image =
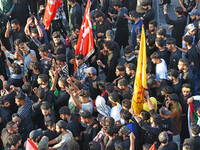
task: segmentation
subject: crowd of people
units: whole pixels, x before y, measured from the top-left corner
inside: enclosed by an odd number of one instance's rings
[[[160,0],[160,6],[163,10],[165,22],[171,26],[167,29],[157,24],[161,24],[155,20],[155,5],[152,0],[91,0],[91,17],[95,51],[86,61],[82,54],[75,55],[76,48],[87,0],[63,0],[61,5],[58,9],[55,17],[51,22],[51,28],[46,31],[43,21],[46,4],[45,0],[0,0],[0,7],[0,124],[1,137],[0,142],[0,150],[18,150],[27,149],[27,145],[31,143],[35,149],[44,150],[148,150],[152,147],[159,150],[198,150],[200,146],[200,102],[200,41],[200,12],[198,8],[199,0],[179,0],[180,5],[174,8],[177,18],[173,19],[168,14],[168,7],[172,0]],[[146,40],[147,66],[146,70],[147,78],[147,88],[144,92],[143,109],[138,116],[132,108],[132,102],[137,64],[137,60],[140,48],[141,32],[144,25]],[[49,4],[56,1],[48,0]],[[197,116],[192,117],[192,113]]]

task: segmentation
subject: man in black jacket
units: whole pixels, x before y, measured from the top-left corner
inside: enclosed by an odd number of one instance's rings
[[[122,45],[124,49],[128,44],[129,31],[128,26],[128,21],[124,16],[124,14],[128,14],[128,11],[126,7],[122,7],[122,3],[120,1],[116,1],[113,5],[114,5],[114,9],[118,11],[118,12],[117,16],[113,14],[109,13],[110,16],[117,19],[116,20],[116,21],[111,24],[114,26],[116,26],[115,40],[118,44],[120,48],[120,50]]]
[[[75,1],[77,0],[69,0],[69,5],[71,5],[70,13],[71,17],[71,23],[70,27],[72,24],[72,28],[75,24],[78,24],[80,27],[82,23],[82,16],[81,9],[80,5]]]
[[[191,144],[192,146],[193,144],[194,150],[198,150],[200,146],[200,136],[198,135],[199,133],[199,126],[195,123],[191,124],[191,125],[190,129],[192,136],[193,137],[185,139],[184,144],[183,145],[187,143]]]
[[[167,7],[166,5],[162,7],[164,8],[163,12],[164,10],[164,15],[166,23],[174,26],[170,26],[171,30],[172,28],[172,37],[176,39],[177,43],[176,43],[178,47],[182,47],[182,38],[184,34],[185,27],[187,22],[186,18],[183,14],[183,10],[181,6],[176,7],[175,10],[175,14],[177,15],[177,19],[175,20],[173,20],[168,17],[167,11]]]
[[[99,59],[101,60],[97,60],[97,64],[101,67],[104,72],[106,77],[106,81],[109,82],[113,82],[113,81],[116,77],[115,73],[116,67],[118,63],[118,59],[116,51],[117,51],[113,41],[105,41],[103,44],[104,48],[102,52],[104,54],[100,55],[103,56]]]

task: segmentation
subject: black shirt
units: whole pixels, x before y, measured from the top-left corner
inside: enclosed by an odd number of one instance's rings
[[[82,140],[83,142],[83,150],[88,150],[88,143],[94,139],[97,133],[97,129],[93,127],[96,123],[93,121],[93,123],[87,127],[83,134]]]
[[[168,118],[164,120],[163,119],[161,123],[162,127],[162,131],[167,131],[165,132],[169,131],[173,133],[172,134],[168,134],[169,140],[170,141],[174,140],[173,139],[173,134],[174,126],[174,122],[172,118],[170,117]]]
[[[105,147],[105,150],[115,150],[115,144],[114,146],[115,142],[120,141],[122,141],[122,138],[117,135],[116,135],[114,139],[109,140]]]
[[[22,29],[21,27],[19,31],[15,32],[11,29],[9,31],[9,38],[12,34],[13,38],[13,41],[16,41],[14,40],[19,39],[23,41],[21,42],[26,42],[27,40],[23,27]]]
[[[188,71],[187,72],[183,72],[182,74],[181,81],[182,79],[182,84],[187,83],[191,85],[192,92],[193,92],[194,86],[194,82],[193,73],[190,67],[188,67]]]
[[[5,98],[5,99],[9,100],[10,104],[10,105],[9,109],[14,113],[16,113],[18,109],[18,107],[15,102],[15,99],[16,93],[17,92],[13,91],[12,92],[6,95]]]
[[[100,80],[97,76],[95,80],[91,79],[90,77],[86,77],[85,80],[87,82],[89,82],[89,88],[90,96],[92,99],[92,100],[96,99],[97,96],[100,95],[100,89],[99,91],[98,86],[96,87],[95,88],[94,83],[99,81]]]
[[[186,57],[188,58],[190,64],[191,63],[193,62],[194,64],[194,72],[199,72],[199,55],[195,47],[196,46],[192,46],[192,48],[190,49],[188,49]]]
[[[179,59],[182,58],[182,55],[179,49],[178,48],[175,52],[171,52],[170,61],[169,65],[169,69],[178,69],[178,67],[177,67]]]
[[[145,29],[148,29],[149,22],[154,19],[155,15],[155,12],[153,8],[145,12],[144,17],[143,15],[144,20],[143,21]]]
[[[178,150],[177,144],[174,142],[170,142],[165,146],[160,145],[158,149],[159,150]]]
[[[39,74],[34,74],[32,71],[31,78],[31,82],[32,88],[37,87],[39,87],[39,85],[37,81]]]
[[[78,24],[80,27],[82,22],[82,17],[81,8],[79,4],[77,2],[73,7],[72,6],[70,10],[71,18],[71,23],[73,27],[75,24]]]
[[[174,91],[174,93],[175,93],[179,96],[180,95],[182,91],[181,92],[182,88],[182,83],[180,79],[178,79],[178,83],[177,84],[173,84],[172,87]]]
[[[74,137],[79,137],[80,135],[80,124],[77,117],[76,116],[72,114],[68,122],[68,128],[72,133]]]
[[[55,131],[52,131],[48,129],[43,133],[43,136],[47,136],[49,138],[49,142],[50,141],[54,139],[60,135]]]
[[[157,51],[160,55],[161,58],[164,59],[167,65],[169,64],[170,57],[168,52],[165,48],[163,51],[161,51],[158,49]]]
[[[53,41],[54,40],[50,41],[49,47],[51,51],[51,53],[56,55],[61,54],[65,54],[66,52],[66,48],[63,42],[61,40],[60,43],[57,45],[55,45]]]

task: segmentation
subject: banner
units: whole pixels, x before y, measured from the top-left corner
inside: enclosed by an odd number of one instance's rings
[[[45,29],[48,30],[49,30],[51,22],[55,17],[56,15],[57,9],[61,6],[62,0],[47,0],[46,8],[45,11],[44,15],[43,22],[45,26]]]
[[[92,26],[90,14],[90,7],[91,3],[90,0],[88,0],[87,5],[85,11],[84,17],[82,23],[79,35],[77,44],[75,52],[75,55],[79,54],[83,54],[84,61],[86,61],[94,52],[94,42],[92,32]],[[75,71],[76,69],[76,62],[74,65]]]
[[[39,150],[36,145],[32,142],[30,138],[28,138],[27,141],[26,146],[26,150]]]
[[[142,30],[140,46],[138,58],[136,74],[134,85],[134,90],[132,100],[132,106],[134,110],[134,111],[138,116],[143,109],[143,107],[144,91],[147,87],[146,70],[147,63],[146,58],[146,44],[145,35],[144,26],[143,24]]]

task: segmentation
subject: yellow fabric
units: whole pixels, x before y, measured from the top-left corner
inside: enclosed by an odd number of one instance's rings
[[[144,90],[145,89],[147,88],[146,69],[147,64],[146,57],[146,43],[145,36],[144,25],[142,28],[141,40],[140,44],[140,48],[138,58],[136,74],[134,86],[134,90],[132,100],[132,106],[134,110],[134,111],[138,116],[143,109],[143,106]]]
[[[154,107],[155,111],[157,111],[157,102],[156,98],[152,97],[150,99]],[[149,113],[149,109],[148,102],[144,103],[143,104],[143,110],[148,111]]]
[[[182,89],[186,91],[190,91],[190,88],[183,87]]]
[[[114,100],[109,99],[112,103],[117,104],[118,107],[120,107],[120,104],[117,102],[112,101]]]

